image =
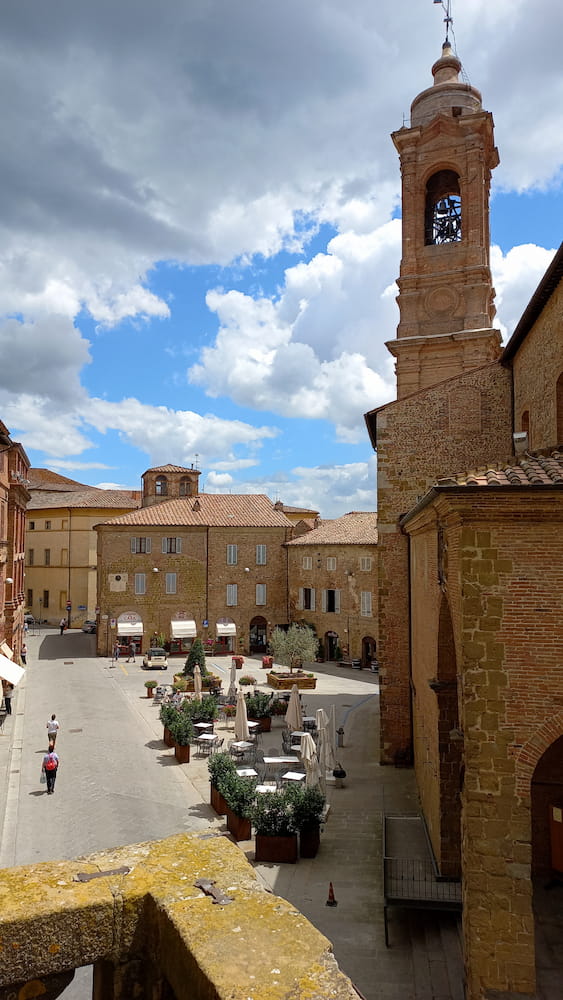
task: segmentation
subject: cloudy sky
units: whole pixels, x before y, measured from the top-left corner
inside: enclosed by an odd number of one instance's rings
[[[87,483],[138,488],[141,474],[152,465],[171,462],[201,467],[203,489],[214,492],[263,492],[286,503],[314,507],[327,517],[375,507],[375,460],[365,432],[362,413],[394,397],[393,367],[384,342],[394,336],[398,315],[395,299],[400,250],[399,164],[389,134],[408,120],[411,99],[432,82],[430,70],[444,39],[443,10],[430,0],[377,4],[370,0],[284,0],[173,0],[159,5],[152,0],[53,0],[3,0],[0,33],[3,140],[0,150],[0,416],[36,466],[45,466]],[[508,336],[561,240],[563,137],[563,4],[550,0],[538,6],[522,0],[457,0],[453,8],[456,47],[468,78],[494,116],[501,163],[493,177],[491,256],[500,329]]]

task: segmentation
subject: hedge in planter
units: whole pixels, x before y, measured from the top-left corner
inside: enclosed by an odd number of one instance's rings
[[[227,807],[227,827],[235,840],[248,840],[251,836],[251,814],[255,796],[256,779],[238,776],[235,768],[233,773],[225,776],[221,784],[221,788]]]
[[[163,739],[166,745],[170,747],[173,746],[173,741],[170,729],[170,724],[177,710],[172,704],[161,704],[159,717],[164,727],[164,732]]]
[[[298,857],[296,826],[291,799],[286,788],[279,792],[268,792],[259,794],[252,809],[252,821],[255,831],[255,858],[256,862],[295,863]]]
[[[227,804],[223,794],[223,788],[226,780],[228,780],[229,776],[236,773],[236,763],[228,753],[214,753],[208,759],[208,767],[210,778],[210,803],[216,812],[220,815],[227,815]]]
[[[218,708],[216,699],[209,695],[204,695],[201,700],[196,699],[183,701],[180,710],[191,719],[192,722],[212,722],[218,717]]]
[[[291,804],[295,826],[299,833],[299,845],[300,857],[311,858],[316,856],[320,843],[320,826],[326,800],[319,786],[308,787],[304,785],[296,785],[287,789],[287,793]]]
[[[193,739],[194,734],[192,720],[183,712],[179,709],[171,720],[170,729],[171,734],[174,741],[176,759],[181,763],[187,763],[190,759],[190,743]]]
[[[252,695],[245,696],[247,715],[249,720],[258,722],[260,726],[260,731],[267,732],[271,730],[271,718],[273,711],[271,696],[262,692],[256,692]]]

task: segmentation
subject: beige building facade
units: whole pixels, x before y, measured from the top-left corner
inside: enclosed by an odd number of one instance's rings
[[[338,519],[322,521],[316,528],[287,543],[290,617],[292,621],[302,621],[313,626],[321,644],[320,655],[328,660],[339,659],[353,661],[356,666],[377,666],[377,514],[368,512],[351,512]]]

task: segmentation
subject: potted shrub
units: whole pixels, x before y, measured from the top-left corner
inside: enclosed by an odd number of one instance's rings
[[[146,698],[152,698],[154,693],[154,689],[158,686],[158,682],[154,679],[150,679],[146,681],[145,680],[144,685],[146,689]]]
[[[287,789],[280,792],[268,792],[259,794],[252,809],[252,820],[255,830],[255,858],[256,862],[295,863],[298,857],[297,836],[294,815],[290,796]]]
[[[207,674],[207,669],[205,661],[205,653],[202,641],[196,637],[193,642],[186,660],[183,672],[185,676],[189,676],[193,678],[194,671],[196,663],[200,665],[200,671],[202,678]]]
[[[262,666],[267,669],[268,669],[272,668],[273,664],[273,657],[270,655],[266,655],[262,657]]]
[[[252,695],[246,696],[246,702],[247,716],[250,721],[259,722],[260,732],[269,732],[271,728],[272,705],[271,696],[263,692],[256,692]]]
[[[170,747],[174,745],[170,728],[170,724],[177,710],[172,704],[161,704],[160,711],[160,721],[162,722],[164,729],[163,740],[166,745]]]
[[[174,742],[176,759],[180,763],[187,763],[190,759],[190,743],[193,739],[193,727],[191,718],[184,712],[180,710],[171,721],[170,729]]]
[[[210,804],[219,815],[227,815],[227,804],[222,791],[226,779],[231,775],[236,772],[236,766],[235,762],[228,753],[214,753],[208,759],[208,767],[210,778]]]
[[[233,655],[231,660],[235,663],[236,669],[241,669],[243,665],[244,661],[244,656],[240,655]]]
[[[244,686],[252,686],[257,683],[257,679],[250,675],[244,675],[239,678],[239,685]]]
[[[217,718],[218,710],[216,699],[209,695],[204,695],[201,700],[197,699],[189,700],[184,701],[180,710],[190,718],[192,723],[199,722],[212,722]]]
[[[255,796],[256,779],[240,777],[234,768],[233,773],[224,777],[221,784],[221,788],[227,807],[227,828],[236,841],[249,840],[251,836],[251,821],[250,817]]]
[[[325,797],[318,786],[310,787],[299,785],[288,789],[288,793],[291,800],[295,825],[299,833],[299,852],[301,857],[312,858],[316,856],[320,845],[320,826],[325,804]]]

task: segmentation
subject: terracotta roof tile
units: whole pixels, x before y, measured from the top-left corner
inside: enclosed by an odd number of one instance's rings
[[[111,525],[141,525],[152,526],[167,525],[172,526],[195,525],[201,526],[274,527],[291,528],[291,523],[281,511],[275,509],[271,500],[265,495],[244,494],[240,495],[222,494],[199,494],[196,496],[173,499],[142,508],[104,522]]]
[[[144,472],[143,476],[149,473],[183,473],[181,472],[190,473],[199,472],[200,470],[190,467],[186,467],[168,464],[156,467],[152,467]]]
[[[75,490],[96,489],[93,487],[89,487],[83,484],[61,475],[51,470],[42,468],[30,468],[28,474],[28,478],[30,482],[29,490],[40,489],[47,489],[67,491]]]
[[[138,498],[132,497],[131,491],[107,490],[98,489],[93,487],[84,487],[80,490],[67,491],[34,489],[27,507],[27,511],[45,508],[79,508],[108,509],[139,507],[141,502],[139,493]]]
[[[438,480],[436,484],[438,487],[457,486],[503,487],[507,486],[528,487],[546,486],[544,487],[563,486],[563,451],[555,450],[548,454],[534,453],[527,453],[514,460],[514,464],[499,464],[498,468],[490,468],[469,472]]]
[[[304,535],[287,543],[291,546],[313,546],[325,544],[377,544],[377,512],[350,512],[337,519],[322,521],[320,525]]]

